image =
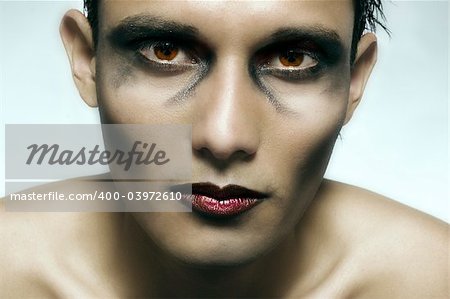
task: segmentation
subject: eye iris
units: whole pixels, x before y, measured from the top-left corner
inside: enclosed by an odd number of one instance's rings
[[[297,52],[293,50],[288,50],[288,51],[281,55],[280,55],[279,59],[281,63],[285,66],[300,66],[304,59],[304,55],[301,53]]]
[[[178,49],[176,46],[171,43],[165,42],[167,43],[162,43],[154,46],[154,53],[157,58],[161,60],[165,60],[170,61],[174,59],[176,57],[178,53]]]

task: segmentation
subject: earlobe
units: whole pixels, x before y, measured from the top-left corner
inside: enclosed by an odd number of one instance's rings
[[[344,124],[348,123],[362,98],[366,84],[369,78],[377,59],[377,41],[376,36],[372,33],[368,33],[362,36],[358,44],[356,56],[351,73],[351,79],[348,103],[345,121]]]
[[[95,76],[95,53],[92,35],[91,28],[87,19],[80,11],[74,10],[70,10],[63,17],[60,27],[60,32],[62,40],[68,56],[69,62],[71,66],[73,78],[80,95],[87,104],[92,107],[97,107],[97,102]]]

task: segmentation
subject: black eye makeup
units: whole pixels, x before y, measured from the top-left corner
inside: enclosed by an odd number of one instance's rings
[[[176,74],[185,71],[194,70],[200,67],[204,68],[209,60],[208,56],[205,51],[193,42],[178,40],[169,36],[165,37],[163,36],[159,37],[149,36],[144,38],[136,40],[132,39],[124,44],[120,45],[119,49],[124,50],[125,55],[129,55],[133,59],[141,66],[147,68],[151,71],[165,73],[165,75]]]
[[[153,73],[168,76],[176,75],[191,70],[202,70],[202,78],[213,65],[213,53],[199,33],[198,29],[192,26],[147,15],[137,15],[125,19],[108,35],[111,43],[135,60],[136,65],[147,69]],[[308,82],[319,78],[335,65],[342,60],[345,51],[339,36],[335,31],[318,26],[282,28],[268,36],[256,49],[249,61],[249,71],[251,76],[257,80],[270,76],[275,78],[294,83]]]
[[[316,79],[325,73],[325,71],[338,63],[342,59],[343,48],[336,33],[313,27],[306,29],[283,29],[273,34],[271,40],[259,50],[255,54],[253,64],[250,69],[257,76],[272,76],[286,81],[297,82],[302,82]]]
[[[137,15],[125,19],[108,35],[108,39],[114,47],[135,60],[138,64],[154,72],[158,72],[167,75],[175,75],[181,72],[195,69],[200,67],[204,70],[210,58],[206,47],[199,41],[198,36],[197,29],[193,27],[162,19],[155,17],[144,15]]]
[[[295,44],[279,45],[275,45],[261,51],[256,55],[255,64],[253,67],[259,76],[263,76],[270,75],[281,79],[293,81],[300,80],[310,79],[320,74],[328,65],[320,51],[294,43]]]
[[[138,43],[138,44],[131,47],[134,52],[134,55],[143,63],[149,67],[157,71],[166,72],[170,73],[171,72],[176,73],[193,69],[199,66],[203,61],[198,52],[182,43],[170,40],[171,39],[162,39],[160,40],[146,40]]]

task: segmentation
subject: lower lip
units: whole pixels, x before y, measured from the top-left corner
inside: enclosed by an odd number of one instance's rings
[[[215,217],[228,217],[237,215],[249,210],[259,204],[261,200],[253,198],[244,198],[224,200],[220,201],[206,196],[194,194],[185,197],[187,198],[184,198],[192,203],[192,208],[204,214]]]

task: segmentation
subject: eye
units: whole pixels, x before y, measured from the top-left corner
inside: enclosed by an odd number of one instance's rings
[[[309,54],[304,51],[300,49],[294,49],[290,48],[283,51],[274,57],[268,62],[269,66],[277,68],[286,69],[305,69],[313,67],[317,65],[318,61]]]
[[[255,54],[255,64],[258,68],[257,71],[261,76],[269,75],[284,80],[296,82],[318,79],[323,74],[328,65],[326,56],[317,44],[309,41],[302,41],[300,42],[296,42],[280,44],[274,44],[262,49]]]
[[[160,42],[147,43],[143,44],[139,49],[139,53],[147,60],[154,63],[169,64],[187,65],[192,64],[196,64],[196,59],[191,57],[188,52],[174,42],[166,41],[158,41]]]

